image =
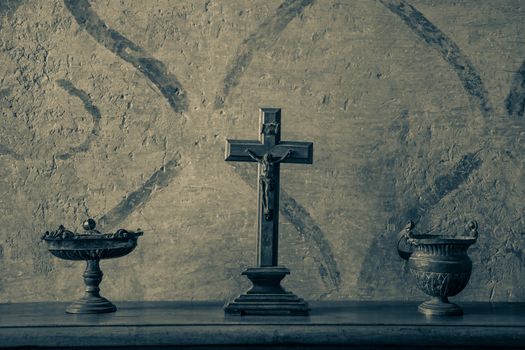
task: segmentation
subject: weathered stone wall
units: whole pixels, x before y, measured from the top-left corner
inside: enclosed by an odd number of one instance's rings
[[[0,0],[0,302],[74,299],[81,293],[83,264],[54,259],[39,240],[42,232],[62,224],[78,230],[85,217],[95,217],[104,231],[120,227],[145,229],[137,250],[127,257],[103,262],[103,293],[113,300],[179,300],[228,299],[249,286],[239,272],[253,263],[256,225],[256,165],[227,163],[223,161],[225,138],[257,139],[259,106],[283,108],[283,139],[314,141],[314,165],[282,165],[280,262],[293,270],[284,285],[306,299],[424,299],[409,279],[406,266],[395,251],[396,234],[408,219],[416,219],[419,231],[460,233],[469,218],[479,221],[480,239],[469,251],[475,267],[469,285],[458,299],[468,300],[525,301],[525,202],[524,155],[525,115],[525,1],[448,1],[227,0],[148,1],[70,0],[60,1]]]

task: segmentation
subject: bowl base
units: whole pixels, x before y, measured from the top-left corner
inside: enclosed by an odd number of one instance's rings
[[[108,313],[116,311],[116,306],[105,298],[101,297],[97,298],[83,298],[79,300],[75,301],[66,308],[66,313],[75,314],[89,314]]]
[[[447,298],[432,297],[433,298],[419,305],[418,308],[419,312],[425,315],[432,316],[458,316],[463,315],[463,311],[461,307],[456,304],[449,302]]]

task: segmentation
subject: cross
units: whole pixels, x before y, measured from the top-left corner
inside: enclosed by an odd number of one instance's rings
[[[313,143],[307,142],[281,141],[281,109],[275,108],[260,108],[260,125],[259,140],[227,140],[225,161],[258,162],[258,223],[257,246],[257,263],[259,267],[271,267],[278,266],[278,232],[279,210],[280,163],[313,164]]]

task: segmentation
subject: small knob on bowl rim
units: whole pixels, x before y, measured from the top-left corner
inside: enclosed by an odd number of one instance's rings
[[[96,223],[94,219],[90,218],[86,220],[85,220],[82,225],[84,229],[88,231],[93,230],[95,229],[96,225]]]

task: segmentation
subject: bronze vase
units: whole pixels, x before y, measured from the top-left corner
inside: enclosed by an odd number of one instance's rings
[[[469,234],[464,236],[450,236],[413,233],[414,224],[410,221],[400,235],[398,243],[398,252],[403,259],[408,260],[409,269],[416,282],[418,288],[433,298],[419,305],[418,310],[425,315],[440,316],[463,315],[462,307],[448,301],[448,297],[454,296],[461,292],[468,283],[472,269],[472,262],[467,253],[468,247],[476,242],[478,237],[477,226],[476,222],[469,222],[468,227]]]

